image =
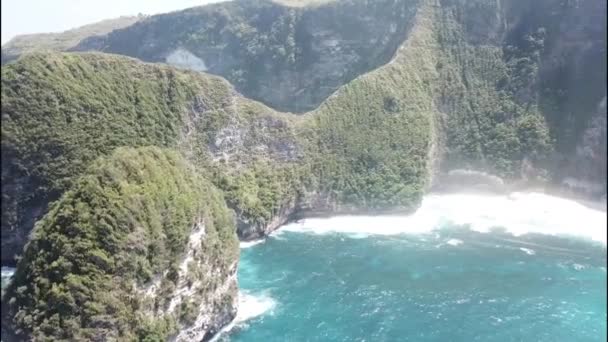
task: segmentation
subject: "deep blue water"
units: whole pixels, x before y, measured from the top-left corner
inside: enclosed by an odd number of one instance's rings
[[[238,322],[230,334],[219,339],[225,341],[498,341],[606,341],[606,250],[604,245],[555,237],[527,235],[517,238],[505,233],[478,233],[465,229],[448,229],[425,234],[359,237],[343,233],[318,234],[286,231],[259,244],[242,249],[239,270],[239,285],[243,293],[260,300],[240,305],[243,312],[266,306],[267,311],[249,320]]]

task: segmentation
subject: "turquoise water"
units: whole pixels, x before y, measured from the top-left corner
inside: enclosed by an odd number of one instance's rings
[[[241,292],[251,300],[241,304],[240,310],[260,315],[238,320],[230,333],[219,339],[223,341],[531,341],[606,341],[606,250],[604,245],[572,239],[535,235],[514,236],[503,232],[479,233],[466,229],[447,228],[421,234],[378,236],[328,232],[319,234],[302,231],[284,231],[262,243],[241,250],[239,281]]]

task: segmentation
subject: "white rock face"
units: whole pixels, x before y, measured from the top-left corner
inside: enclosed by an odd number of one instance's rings
[[[178,48],[171,53],[166,57],[166,62],[171,65],[180,68],[194,70],[204,72],[208,69],[203,60],[187,50],[182,48]]]
[[[187,324],[179,321],[178,333],[168,339],[172,342],[178,342],[201,341],[210,330],[216,331],[224,325],[230,322],[235,315],[239,297],[234,296],[234,300],[223,309],[218,310],[214,303],[219,298],[230,292],[236,293],[237,289],[237,263],[232,264],[229,268],[227,277],[222,275],[222,270],[215,268],[206,259],[197,257],[202,251],[202,242],[207,234],[202,217],[194,226],[189,236],[187,249],[178,266],[178,281],[171,296],[167,307],[159,310],[150,309],[145,311],[150,317],[159,317],[163,315],[172,315],[178,318],[180,305],[185,301],[197,295],[197,290],[204,286],[201,279],[215,279],[226,278],[211,292],[206,294],[203,299],[198,305],[196,318],[192,324]],[[165,271],[162,275],[158,275],[144,287],[139,287],[134,283],[134,292],[146,300],[153,300],[160,295],[159,291],[161,286],[162,279],[168,275]],[[204,272],[203,278],[195,279],[190,285],[187,279],[188,274],[193,272],[190,267],[195,267]]]
[[[173,297],[170,302],[166,313],[173,313],[176,307],[185,299],[193,295],[195,290],[200,284],[200,282],[195,282],[192,286],[188,287],[185,280],[190,262],[194,260],[194,253],[201,250],[201,246],[202,238],[205,233],[205,228],[201,221],[199,222],[191,233],[189,237],[188,249],[185,257],[180,264],[179,269],[179,283]]]
[[[169,340],[171,342],[181,342],[202,341],[207,332],[207,328],[213,320],[206,307],[206,303],[204,301],[199,307],[199,314],[193,324],[189,326],[185,326],[181,327],[177,335]],[[236,271],[223,283],[214,291],[214,296],[218,296],[231,290],[237,280]],[[238,305],[238,297],[235,296],[233,303],[230,306],[235,309]]]

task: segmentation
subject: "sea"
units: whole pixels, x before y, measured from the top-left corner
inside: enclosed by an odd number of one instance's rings
[[[523,341],[578,342],[607,341],[607,303],[606,210],[588,207],[578,202],[539,193],[522,193],[503,195],[473,194],[431,194],[426,196],[416,213],[406,216],[342,216],[306,219],[285,225],[263,240],[241,243],[241,257],[238,270],[239,291],[239,310],[236,319],[213,340],[224,342],[342,341],[347,342],[408,341]],[[2,268],[3,287],[12,270]]]
[[[282,227],[265,240],[241,243],[241,257],[238,272],[240,290],[238,315],[234,322],[217,337],[216,341],[248,342],[261,341],[513,341],[607,341],[606,211],[590,208],[574,201],[538,193],[513,193],[508,195],[466,194],[439,194],[426,196],[417,212],[408,216],[345,216],[302,220]]]

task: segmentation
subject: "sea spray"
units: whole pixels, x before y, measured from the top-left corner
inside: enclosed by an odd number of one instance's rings
[[[241,260],[239,264],[239,314],[218,340],[225,341],[298,340],[362,340],[397,341],[406,335],[417,341],[453,340],[464,341],[479,339],[486,341],[522,340],[578,340],[601,341],[606,339],[606,301],[605,212],[589,208],[573,201],[536,193],[513,193],[509,195],[453,194],[426,196],[419,210],[410,216],[342,216],[293,222],[274,232],[266,239],[241,244]]]
[[[246,291],[239,291],[238,296],[238,309],[236,317],[213,338],[210,342],[219,341],[223,341],[229,333],[238,328],[245,326],[248,321],[268,313],[272,313],[272,311],[276,306],[276,301],[265,293],[251,294]]]
[[[490,231],[486,233],[452,227],[447,224],[432,233],[414,234],[367,234],[367,238],[360,238],[361,233],[384,227],[381,221],[392,218],[376,217],[379,221],[369,220],[370,226],[356,226],[357,239],[345,227],[317,226],[310,219],[304,229],[280,230],[278,240],[273,233],[265,242],[241,250],[241,261],[239,265],[239,285],[245,294],[272,294],[271,298],[281,305],[279,309],[243,311],[258,314],[252,320],[234,320],[237,326],[221,341],[240,342],[265,341],[401,341],[440,341],[599,341],[606,341],[606,264],[605,245],[587,240],[541,235],[516,237],[507,233]],[[326,234],[331,231],[342,231],[348,233]],[[345,223],[338,217],[334,222]]]
[[[248,241],[244,241],[240,242],[240,247],[241,249],[245,248],[249,248],[261,243],[264,243],[265,239],[257,239],[259,240]]]
[[[303,232],[316,234],[343,233],[358,237],[373,235],[426,234],[447,225],[464,226],[479,232],[489,232],[494,228],[501,228],[516,236],[531,233],[582,238],[595,241],[606,245],[606,212],[587,207],[575,201],[537,193],[513,193],[509,195],[467,194],[433,194],[425,196],[420,207],[414,214],[406,216],[339,216],[328,218],[316,218],[306,219],[286,225],[280,230],[295,232]]]

